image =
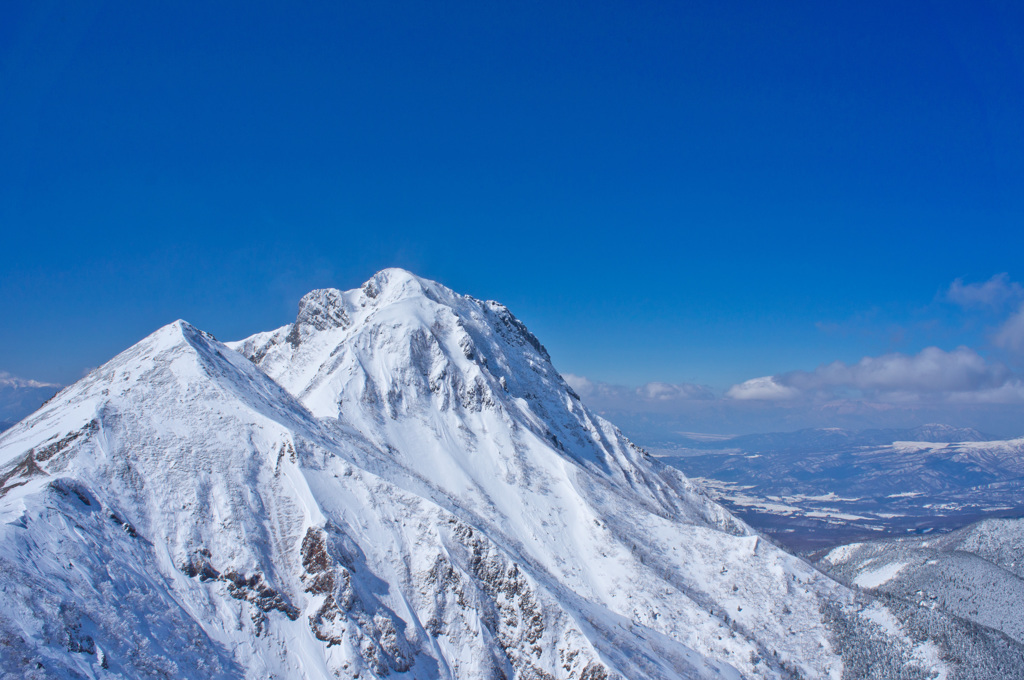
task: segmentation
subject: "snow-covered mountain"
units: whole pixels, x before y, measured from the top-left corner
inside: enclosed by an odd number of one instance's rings
[[[942,536],[916,537],[849,544],[831,550],[820,561],[821,566],[839,578],[854,585],[887,593],[921,606],[939,608],[1003,632],[1019,642],[1024,642],[1024,539],[1024,519],[988,519]]]
[[[181,320],[164,327],[56,396],[40,410],[0,436],[0,672],[13,677],[226,678],[687,678],[996,677],[1022,677],[1024,647],[993,632],[945,617],[934,635],[912,612],[893,611],[776,547],[724,510],[678,471],[651,459],[583,405],[554,369],[543,346],[504,306],[463,296],[400,270],[385,270],[354,291],[320,290],[303,297],[296,323],[227,346]]]

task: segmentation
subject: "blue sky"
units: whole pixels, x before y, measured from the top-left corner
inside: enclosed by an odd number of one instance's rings
[[[0,218],[5,256],[0,285],[0,372],[21,378],[66,384],[168,321],[182,317],[226,340],[288,323],[303,292],[318,287],[354,288],[380,268],[399,265],[465,293],[506,302],[548,346],[560,370],[608,385],[698,384],[719,397],[750,379],[786,375],[806,399],[881,398],[851,370],[828,382],[815,372],[834,361],[853,368],[866,357],[904,356],[909,371],[927,346],[951,354],[964,345],[985,363],[977,385],[1012,384],[1022,369],[1012,323],[1021,302],[1013,286],[1024,278],[1024,9],[1019,3],[304,3],[219,3],[186,9],[168,4],[6,2],[0,27]],[[972,304],[949,296],[954,281],[979,286],[996,275],[1005,293],[999,303]]]

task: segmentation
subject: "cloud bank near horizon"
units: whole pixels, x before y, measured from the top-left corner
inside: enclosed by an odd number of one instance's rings
[[[650,382],[635,388],[594,381],[583,376],[567,373],[562,376],[578,395],[584,399],[596,399],[613,402],[619,401],[624,402],[631,401],[637,404],[655,405],[698,400],[712,400],[717,398],[711,387],[687,383],[677,384],[662,382]]]
[[[847,383],[825,384],[805,391],[772,375],[744,381],[719,395],[706,386],[688,384],[650,383],[637,387],[614,385],[571,374],[563,376],[586,404],[622,428],[630,437],[647,446],[691,433],[739,434],[788,431],[806,428],[839,427],[848,429],[909,428],[934,423],[973,428],[995,436],[1010,438],[1024,435],[1024,385],[1015,378],[974,390],[943,390],[944,384],[928,385],[929,371],[921,369],[922,356],[885,358],[883,376],[891,380],[903,370],[926,389],[911,390],[912,384],[868,394],[854,392]],[[858,363],[852,366],[826,367],[825,376],[848,373],[858,380],[876,379]],[[813,371],[795,376],[814,384],[826,379]],[[958,361],[956,352],[946,354],[941,361]],[[966,379],[979,380],[968,369]]]
[[[989,333],[987,348],[960,346],[950,350],[930,345],[915,353],[890,352],[852,362],[834,361],[810,370],[798,370],[752,378],[729,387],[719,394],[709,386],[652,382],[635,388],[613,385],[570,374],[565,378],[587,403],[610,416],[631,419],[648,417],[688,430],[716,432],[747,432],[829,426],[856,427],[908,427],[936,421],[988,430],[1011,437],[1024,433],[1024,378],[1024,288],[1004,273],[977,284],[957,279],[938,298],[971,313],[985,314],[996,322]]]
[[[945,351],[937,347],[928,347],[915,354],[891,353],[876,357],[865,357],[853,364],[836,361],[809,371],[794,371],[778,375],[758,377],[730,387],[725,394],[726,398],[745,400],[753,399],[774,401],[805,398],[818,401],[845,398],[897,403],[924,402],[1024,404],[1024,383],[1005,364],[988,361],[973,349],[961,346],[952,351]]]
[[[62,386],[56,383],[52,383],[23,378],[15,376],[5,371],[0,371],[0,388],[22,389],[25,388],[56,388]]]

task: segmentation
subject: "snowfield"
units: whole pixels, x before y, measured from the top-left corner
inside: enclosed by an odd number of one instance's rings
[[[541,343],[502,305],[468,298],[403,270],[380,271],[359,290],[316,290],[303,298],[295,324],[227,345],[182,321],[169,324],[97,369],[0,437],[0,675],[29,678],[572,678],[887,678],[984,677],[995,662],[1006,677],[1019,677],[1024,658],[1020,644],[982,631],[950,661],[946,627],[934,636],[905,611],[840,584],[762,537],[722,508],[679,471],[657,462],[584,406],[556,371]]]

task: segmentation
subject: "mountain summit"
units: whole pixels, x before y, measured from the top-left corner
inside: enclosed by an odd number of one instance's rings
[[[609,423],[589,411],[561,378],[540,342],[501,304],[473,299],[404,271],[389,268],[353,291],[316,290],[303,297],[295,323],[227,345],[182,321],[166,326],[97,369],[0,437],[0,671],[17,677],[98,678],[561,678],[722,678],[967,677],[983,658],[1011,665],[1024,659],[1017,643],[943,619],[941,634],[930,634],[910,612],[896,611],[832,580],[758,535],[710,499],[681,473],[652,460]]]

